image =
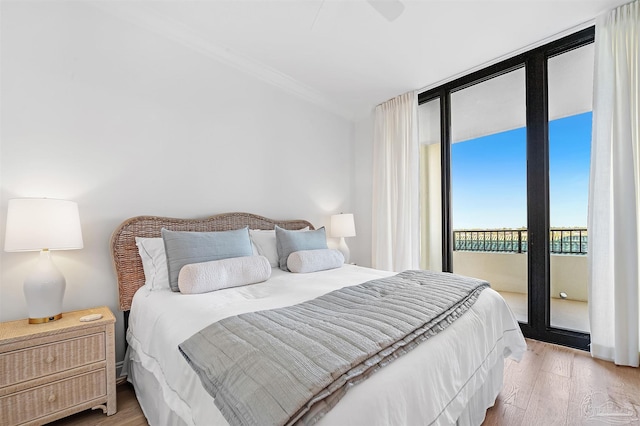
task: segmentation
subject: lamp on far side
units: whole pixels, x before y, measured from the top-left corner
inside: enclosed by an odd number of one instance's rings
[[[26,277],[23,288],[27,305],[30,324],[42,323],[56,320],[62,318],[62,304],[66,283],[65,278],[52,261],[50,251],[79,249],[83,248],[83,243],[77,203],[63,200],[35,198],[9,199],[4,250],[8,252],[31,251],[40,251],[40,257],[34,270]]]
[[[349,263],[350,251],[344,238],[356,236],[354,220],[353,214],[340,214],[331,216],[331,236],[334,237],[340,238],[338,249],[343,255],[345,259],[345,263]]]

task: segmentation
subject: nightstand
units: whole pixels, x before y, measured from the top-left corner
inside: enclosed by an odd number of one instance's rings
[[[43,424],[90,408],[94,409],[101,408],[108,416],[116,413],[114,315],[106,306],[92,309],[63,313],[61,320],[40,324],[28,324],[28,319],[0,323],[0,425]],[[102,319],[82,323],[79,318],[90,314],[102,314]]]

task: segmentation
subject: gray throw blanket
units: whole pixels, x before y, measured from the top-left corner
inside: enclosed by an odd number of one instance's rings
[[[297,305],[271,310],[243,314],[227,318],[208,326],[179,345],[179,349],[200,378],[204,387],[213,397],[216,405],[231,425],[264,425],[313,424],[337,403],[350,387],[445,328],[467,311],[488,284],[484,281],[450,274],[425,271],[405,271],[394,276],[340,289]]]

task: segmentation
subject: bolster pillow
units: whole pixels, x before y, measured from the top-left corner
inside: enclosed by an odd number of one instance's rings
[[[290,254],[286,263],[290,271],[296,273],[305,273],[325,270],[339,268],[344,264],[344,256],[338,250],[332,249],[316,249],[314,250],[307,250],[297,251]]]
[[[267,258],[263,256],[245,256],[184,265],[179,272],[178,283],[179,289],[181,293],[190,294],[203,293],[228,288],[256,283],[265,281],[271,276],[271,267]]]

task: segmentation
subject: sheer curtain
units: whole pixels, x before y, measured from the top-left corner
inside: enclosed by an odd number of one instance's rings
[[[594,103],[588,226],[589,232],[589,306],[591,333],[591,352],[594,357],[610,360],[621,365],[639,366],[640,345],[639,237],[640,223],[640,130],[639,119],[640,97],[638,83],[640,76],[640,3],[636,1],[613,10],[596,21],[596,42]]]
[[[395,271],[418,268],[420,235],[419,228],[419,156],[418,139],[417,96],[413,91],[392,99],[376,107],[375,114],[373,181],[373,197],[372,264],[374,268]]]

